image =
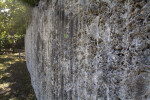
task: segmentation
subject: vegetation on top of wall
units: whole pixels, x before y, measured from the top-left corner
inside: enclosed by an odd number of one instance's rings
[[[38,5],[38,4],[40,0],[18,0],[29,5],[33,7],[37,5]]]

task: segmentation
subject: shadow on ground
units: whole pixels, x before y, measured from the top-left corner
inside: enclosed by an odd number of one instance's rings
[[[14,59],[10,58],[6,58],[8,59],[4,58],[0,58],[1,59],[0,62],[0,63],[4,63],[8,61],[12,61]]]
[[[11,66],[4,66],[8,68],[2,69],[1,67],[0,72],[0,100],[36,100],[35,95],[33,91],[33,89],[31,85],[30,78],[28,71],[26,67],[26,65],[25,61],[19,60],[21,61],[16,61],[15,63],[10,65]],[[1,57],[0,59],[2,60]]]

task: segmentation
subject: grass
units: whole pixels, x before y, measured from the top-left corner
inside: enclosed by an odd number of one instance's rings
[[[21,57],[19,59],[19,53],[10,53],[8,54],[0,55],[0,100],[36,100],[35,93],[34,95],[33,89],[31,85],[30,78],[29,74],[27,70],[24,55],[24,53],[21,53]]]

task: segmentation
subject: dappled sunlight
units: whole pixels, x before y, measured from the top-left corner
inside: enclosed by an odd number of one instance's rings
[[[11,83],[9,82],[7,83],[0,84],[0,89],[3,91],[5,91],[8,90],[6,91],[11,90],[9,87]]]
[[[24,52],[21,52],[20,55],[21,55],[19,58],[19,53],[12,53],[1,55],[0,56],[0,100],[3,99],[8,100],[16,100],[26,98],[33,98],[31,99],[35,100],[35,95],[31,86],[31,84],[29,74],[26,67],[25,61],[25,57]]]
[[[11,73],[4,73],[0,75],[0,79],[4,78],[5,77],[10,77],[11,75]]]
[[[25,54],[24,53],[20,53],[21,56],[25,57]],[[15,56],[19,56],[19,53],[14,53]]]
[[[2,68],[6,69],[6,65],[8,67],[12,64],[16,63],[18,61],[25,61],[24,57],[25,57],[24,53],[22,53],[20,54],[21,56],[19,59],[19,53],[13,53],[15,54],[11,53],[11,54],[3,55],[0,56],[0,69],[4,69]]]
[[[4,64],[0,64],[0,70],[3,71],[1,70],[6,70],[7,68],[8,67],[4,67]]]

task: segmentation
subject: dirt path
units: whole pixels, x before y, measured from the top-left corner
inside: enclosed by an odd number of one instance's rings
[[[0,100],[37,100],[35,99],[35,95],[34,93],[31,85],[29,73],[28,73],[25,62],[24,55],[22,52],[22,56],[24,57],[19,58],[18,55],[20,54],[16,53],[14,54],[0,55]]]

